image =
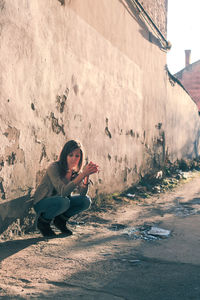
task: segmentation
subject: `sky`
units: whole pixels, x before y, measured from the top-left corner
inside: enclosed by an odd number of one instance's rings
[[[168,51],[167,58],[167,63],[169,71],[173,74],[181,70],[185,67],[185,50],[191,49],[191,63],[195,62],[200,59],[200,0],[168,0],[168,12],[167,35],[167,39],[172,45],[171,50]]]

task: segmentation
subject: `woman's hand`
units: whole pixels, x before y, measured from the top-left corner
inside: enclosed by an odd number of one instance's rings
[[[88,176],[92,174],[97,173],[99,170],[99,166],[95,164],[92,162],[90,162],[90,163],[86,165],[83,169],[83,172],[81,172],[85,175],[83,176]]]
[[[82,172],[80,173],[79,174],[76,178],[72,180],[75,184],[76,185],[80,184],[83,179],[84,179],[84,184],[87,184],[88,183],[88,179],[90,175],[95,173],[99,172],[99,166],[97,165],[92,162],[91,162],[84,167]]]

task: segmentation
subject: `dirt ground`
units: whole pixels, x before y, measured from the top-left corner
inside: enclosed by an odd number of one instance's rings
[[[0,299],[66,299],[73,300],[77,299],[90,300],[133,300],[177,300],[200,299],[200,231],[199,227],[200,221],[200,175],[196,171],[193,178],[182,183],[173,190],[166,193],[162,193],[141,201],[125,198],[121,201],[116,201],[113,208],[103,208],[97,213],[89,211],[80,217],[71,221],[70,226],[74,233],[72,237],[64,237],[57,232],[58,237],[47,240],[41,237],[38,232],[9,240],[1,240],[0,247]],[[148,234],[153,225],[170,231],[170,235],[164,238]]]

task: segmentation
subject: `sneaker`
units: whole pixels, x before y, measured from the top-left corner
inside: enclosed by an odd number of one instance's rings
[[[48,220],[43,217],[40,215],[37,222],[37,227],[40,232],[41,232],[44,237],[51,237],[56,236],[55,232],[51,229],[50,224],[51,220]]]
[[[66,220],[64,220],[60,215],[56,217],[55,217],[53,222],[56,228],[57,228],[64,234],[68,236],[72,235],[73,234],[72,231],[67,228],[66,224]]]

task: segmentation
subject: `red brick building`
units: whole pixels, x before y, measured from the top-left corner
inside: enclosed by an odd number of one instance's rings
[[[191,64],[190,63],[191,50],[185,50],[185,68],[173,75],[181,82],[181,83],[190,95],[196,104],[197,104],[199,112],[200,112],[200,60],[197,61]]]

